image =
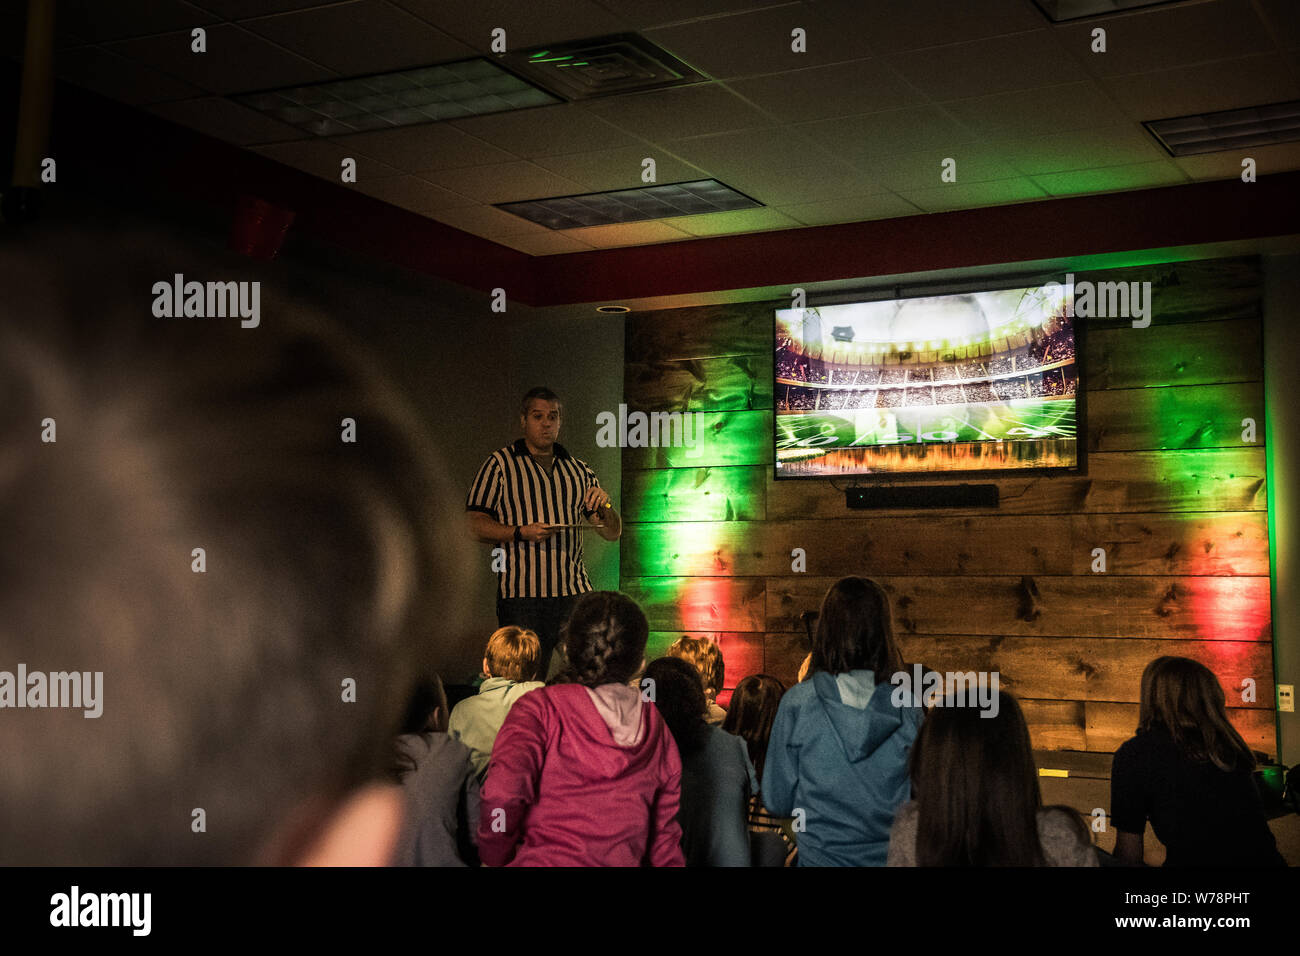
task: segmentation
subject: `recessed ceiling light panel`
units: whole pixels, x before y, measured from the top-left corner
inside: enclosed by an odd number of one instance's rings
[[[1110,15],[1143,8],[1166,5],[1187,0],[1033,0],[1048,18],[1054,22],[1062,22],[1089,17]]]
[[[1172,156],[1181,156],[1240,149],[1300,141],[1300,100],[1281,103],[1152,121],[1143,123]]]
[[[483,58],[376,75],[239,95],[233,99],[272,118],[320,137],[455,119],[558,103],[559,99]]]
[[[564,229],[650,220],[759,207],[763,204],[713,179],[689,182],[649,186],[640,188],[499,204],[497,208],[552,229]]]

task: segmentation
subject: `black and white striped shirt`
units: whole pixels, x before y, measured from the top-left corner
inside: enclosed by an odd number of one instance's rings
[[[582,504],[587,488],[600,485],[593,470],[557,443],[553,445],[554,461],[551,473],[535,461],[522,438],[492,454],[480,468],[467,497],[466,510],[485,513],[502,524],[520,526],[534,523],[578,525],[583,523]],[[538,542],[513,541],[502,543],[506,550],[505,570],[498,573],[498,596],[504,598],[529,597],[563,597],[593,590],[583,563],[583,531],[575,529],[560,530],[549,538]]]

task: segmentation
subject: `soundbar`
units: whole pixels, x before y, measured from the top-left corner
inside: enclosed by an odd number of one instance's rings
[[[960,485],[902,485],[871,487],[854,487],[846,490],[846,504],[849,509],[894,509],[977,508],[996,508],[999,504],[999,490],[996,484]]]

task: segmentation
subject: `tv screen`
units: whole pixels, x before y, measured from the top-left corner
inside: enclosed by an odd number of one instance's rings
[[[1079,387],[1072,286],[1051,283],[994,291],[776,310],[775,328],[775,465],[777,478],[930,475],[1078,468]]]

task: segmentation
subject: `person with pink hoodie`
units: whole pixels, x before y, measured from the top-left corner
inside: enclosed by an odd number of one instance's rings
[[[587,592],[577,602],[563,634],[566,664],[548,686],[524,695],[511,708],[496,740],[480,802],[479,859],[488,866],[684,866],[678,817],[682,765],[673,739],[654,705],[628,683],[643,665],[649,624],[634,600],[618,592]]]

